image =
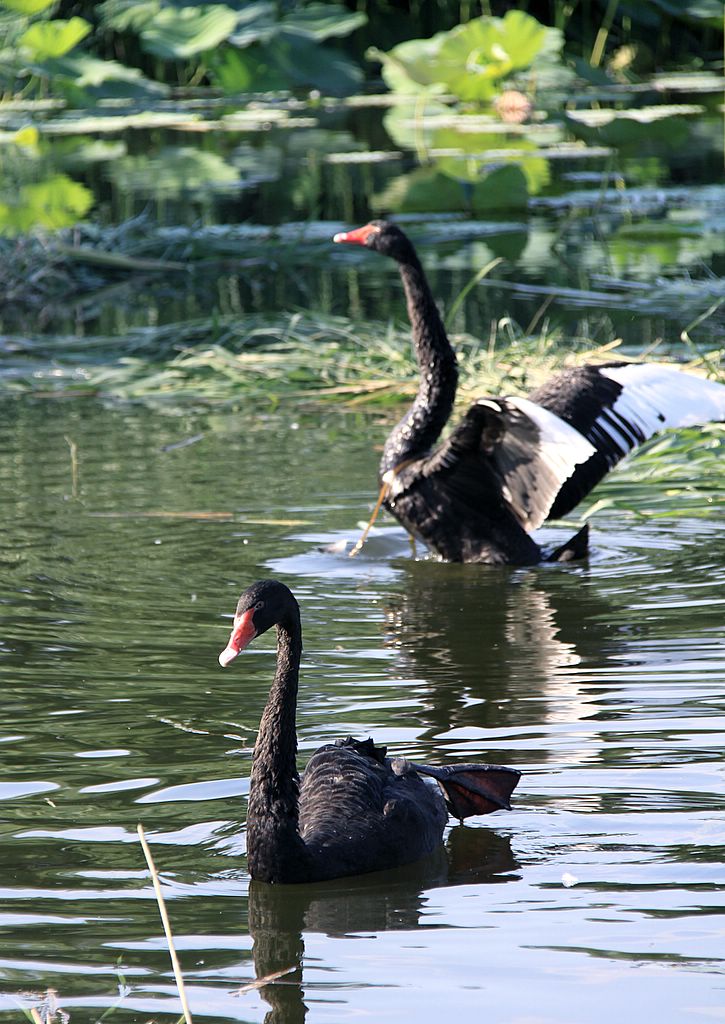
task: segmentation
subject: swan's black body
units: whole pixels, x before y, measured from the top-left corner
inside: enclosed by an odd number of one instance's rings
[[[247,823],[247,850],[250,874],[257,880],[279,883],[310,882],[386,869],[418,860],[439,845],[447,818],[446,804],[458,818],[509,807],[509,799],[521,773],[501,766],[473,765],[439,768],[386,758],[384,749],[376,747],[371,740],[360,742],[350,738],[320,748],[312,755],[300,783],[296,767],[296,739],[295,718],[299,665],[302,648],[299,607],[288,587],[270,579],[254,584],[240,598],[229,643],[219,661],[226,666],[254,637],[276,625],[278,636],[277,670],[261,722],[253,757]],[[425,782],[421,774],[437,779],[441,790]]]
[[[725,386],[665,366],[616,363],[578,367],[561,372],[527,398],[483,398],[473,404],[441,445],[433,448],[453,409],[457,382],[456,360],[422,268],[411,242],[397,226],[385,221],[374,221],[362,228],[336,235],[334,241],[358,243],[396,260],[402,278],[421,380],[413,405],[386,440],[380,468],[381,482],[387,486],[386,506],[408,530],[448,561],[531,564],[546,558],[564,560],[586,553],[586,529],[547,557],[529,533],[547,519],[565,516],[626,453],[663,427],[695,424],[725,418]]]

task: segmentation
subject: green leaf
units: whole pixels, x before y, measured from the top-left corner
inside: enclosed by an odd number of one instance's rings
[[[0,203],[0,232],[7,234],[23,233],[38,227],[56,229],[70,226],[85,216],[94,201],[90,189],[63,174],[59,174],[39,183],[22,186],[14,200]]]
[[[2,6],[26,15],[33,15],[42,12],[51,6],[56,0],[0,0]]]
[[[437,158],[434,163],[442,171],[452,177],[475,184],[482,182],[509,165],[516,165],[522,174],[529,194],[538,194],[550,182],[550,171],[548,159],[537,155],[537,145],[521,137],[511,139],[499,134],[473,133],[461,133],[451,129],[439,129],[434,135],[434,149],[445,150],[455,148],[462,150],[460,156],[453,155]]]
[[[279,29],[279,24],[276,19],[276,13],[274,4],[265,0],[248,5],[238,13],[236,26],[228,41],[238,47],[244,48],[256,42],[269,42]]]
[[[595,110],[570,111],[566,113],[567,122],[573,133],[587,141],[610,146],[621,146],[631,143],[639,146],[648,141],[658,141],[671,146],[682,145],[688,136],[691,129],[686,117],[702,114],[703,108],[696,105],[664,105],[627,110],[603,108]]]
[[[68,20],[59,19],[32,24],[22,35],[19,40],[20,45],[30,51],[34,60],[42,60],[61,57],[67,53],[91,32],[91,25],[81,17],[73,17]]]
[[[433,168],[420,168],[407,175],[400,176],[381,194],[373,198],[373,207],[380,211],[393,209],[397,212],[418,213],[461,211],[484,211],[506,209],[525,209],[528,201],[528,193],[525,176],[520,167],[512,166],[495,168],[482,181],[472,184],[458,180]]]
[[[141,43],[144,50],[166,60],[185,59],[203,51],[212,50],[232,34],[238,21],[238,14],[223,4],[211,4],[199,7],[163,8],[141,29]]]
[[[248,91],[260,92],[284,89],[289,87],[289,79],[273,59],[273,54],[268,47],[256,45],[239,51],[231,47],[224,47],[219,57],[215,54],[211,55],[209,72],[212,83],[219,86],[229,93]]]
[[[483,102],[491,100],[498,90],[500,80],[512,72],[529,66],[539,57],[550,63],[558,59],[563,43],[563,34],[558,30],[545,28],[534,18],[522,11],[508,11],[503,19],[483,16],[427,39],[410,40],[395,47],[386,55],[372,50],[371,55],[383,60],[383,75],[387,84],[396,91],[415,92],[421,87],[455,93],[461,100]]]
[[[404,93],[415,93],[420,91],[420,87],[428,88],[437,86],[438,91],[443,91],[443,84],[437,84],[436,65],[438,54],[444,33],[440,33],[430,39],[410,40],[397,45],[388,54],[371,47],[367,52],[368,59],[381,61],[383,65],[382,73],[384,81],[392,91]]]
[[[37,66],[36,72],[57,80],[65,92],[81,100],[89,94],[98,97],[137,97],[162,96],[168,94],[168,87],[162,84],[145,78],[141,71],[135,68],[130,68],[113,60],[102,60],[87,54],[79,53],[48,61]]]
[[[37,147],[40,137],[39,129],[34,125],[26,125],[16,132],[13,140],[16,145],[30,149],[34,149]]]
[[[723,12],[723,0],[651,0],[657,7],[676,18],[697,21],[703,21],[718,29],[722,26]]]
[[[463,100],[488,100],[496,93],[498,80],[515,70],[529,66],[543,47],[548,34],[546,28],[524,12],[512,10],[502,19],[486,17],[475,19],[450,31],[440,48],[435,76]]]
[[[227,93],[233,93],[249,91],[253,89],[254,74],[249,60],[235,48],[227,46],[213,63],[210,69],[210,76],[213,84],[219,86]]]
[[[108,0],[96,7],[101,23],[105,27],[118,32],[125,32],[130,31],[138,33],[157,15],[161,8],[160,0],[145,0],[141,3],[134,0]]]
[[[281,24],[285,30],[304,36],[309,39],[320,42],[330,37],[342,37],[367,23],[367,16],[361,12],[350,12],[340,5],[333,3],[314,3],[304,8],[294,10],[282,19]]]
[[[188,147],[174,147],[168,146],[152,156],[143,155],[129,156],[118,161],[109,170],[115,185],[124,191],[155,197],[172,197],[212,191],[219,192],[236,192],[240,186],[239,171],[217,154]]]
[[[280,36],[278,41],[268,47],[269,52],[274,47],[274,57],[278,66],[285,71],[289,81],[303,86],[314,87],[325,93],[338,96],[351,94],[358,90],[362,82],[362,72],[357,65],[339,52],[329,47],[321,47],[309,39],[294,34],[288,35],[285,30]]]

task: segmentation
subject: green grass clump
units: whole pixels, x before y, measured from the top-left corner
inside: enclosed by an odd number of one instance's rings
[[[278,316],[258,315],[205,318],[172,325],[131,329],[125,337],[54,337],[6,339],[13,367],[0,372],[0,393],[89,393],[129,400],[171,399],[204,402],[247,401],[273,408],[282,402],[335,402],[350,405],[396,404],[415,395],[419,376],[407,328],[352,322],[343,317],[295,314]],[[464,404],[485,393],[526,393],[563,366],[616,358],[619,341],[596,347],[587,338],[566,338],[559,332],[545,330],[526,336],[509,319],[498,321],[485,343],[466,335],[453,335],[461,371],[460,402]],[[720,352],[698,355],[689,365],[704,368],[721,366]]]

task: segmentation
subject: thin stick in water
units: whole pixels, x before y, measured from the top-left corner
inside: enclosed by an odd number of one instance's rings
[[[78,449],[76,443],[66,435],[63,436],[70,449],[71,469],[72,495],[74,499],[78,497],[78,460],[77,455]]]
[[[136,828],[151,876],[160,914],[166,937],[175,978],[186,1024],[192,1024],[192,1019],[186,996],[183,978],[179,962],[176,953],[171,928],[162,893],[159,877],[154,864],[150,849],[145,837],[143,826],[139,823]]]
[[[348,557],[355,557],[360,551],[364,545],[371,529],[375,522],[383,502],[389,490],[390,485],[385,481],[382,486],[375,506],[370,519],[357,542],[349,552]]]

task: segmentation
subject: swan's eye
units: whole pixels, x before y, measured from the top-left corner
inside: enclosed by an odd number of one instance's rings
[[[254,610],[256,611],[260,610],[264,608],[264,601],[259,600],[254,606]]]

